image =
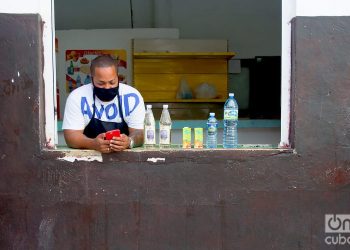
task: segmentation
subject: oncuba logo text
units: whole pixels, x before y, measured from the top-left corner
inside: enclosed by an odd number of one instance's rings
[[[330,234],[332,234],[325,237],[325,243],[328,245],[344,245],[349,244],[350,246],[350,214],[326,214],[325,217],[325,233]]]

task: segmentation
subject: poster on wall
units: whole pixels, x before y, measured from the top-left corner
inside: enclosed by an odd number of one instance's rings
[[[120,49],[122,50],[66,50],[65,56],[66,60],[66,92],[69,93],[75,89],[83,85],[91,83],[91,77],[90,68],[91,60],[100,55],[109,54],[114,58],[118,59],[118,70],[119,82],[126,83],[127,67],[126,50]]]

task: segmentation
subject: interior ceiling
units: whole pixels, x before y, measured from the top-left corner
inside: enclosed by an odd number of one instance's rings
[[[154,27],[153,23],[153,12],[154,0],[94,0],[55,0],[55,25],[57,30],[74,29],[85,29],[132,28],[132,24],[130,6],[132,6],[133,12],[133,28],[147,28]]]

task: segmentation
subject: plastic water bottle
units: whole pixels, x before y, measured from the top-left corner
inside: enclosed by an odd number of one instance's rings
[[[209,118],[207,122],[206,145],[207,148],[217,148],[217,131],[218,123],[215,117],[215,113],[210,113],[209,116]]]
[[[229,93],[229,97],[226,101],[224,107],[224,121],[223,142],[223,147],[226,148],[237,148],[238,144],[237,126],[238,124],[238,105],[233,93]]]
[[[90,75],[87,75],[84,81],[84,85],[91,83],[91,79]]]
[[[172,123],[168,109],[168,105],[163,105],[163,108],[160,120],[159,140],[159,141],[160,148],[170,148],[171,144],[171,127]]]
[[[152,105],[147,105],[146,108],[147,108],[146,111],[144,123],[144,148],[154,148],[156,143],[155,138],[155,121],[154,116],[152,110]]]
[[[76,79],[76,87],[78,87],[82,86],[81,78],[79,74],[78,75]]]

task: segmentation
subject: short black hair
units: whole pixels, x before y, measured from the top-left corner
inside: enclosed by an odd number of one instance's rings
[[[118,71],[118,58],[114,58],[110,55],[106,54],[104,55],[102,55],[98,56],[91,61],[90,70],[92,77],[94,74],[96,66],[97,67],[109,67],[114,66],[116,70],[117,73]]]

